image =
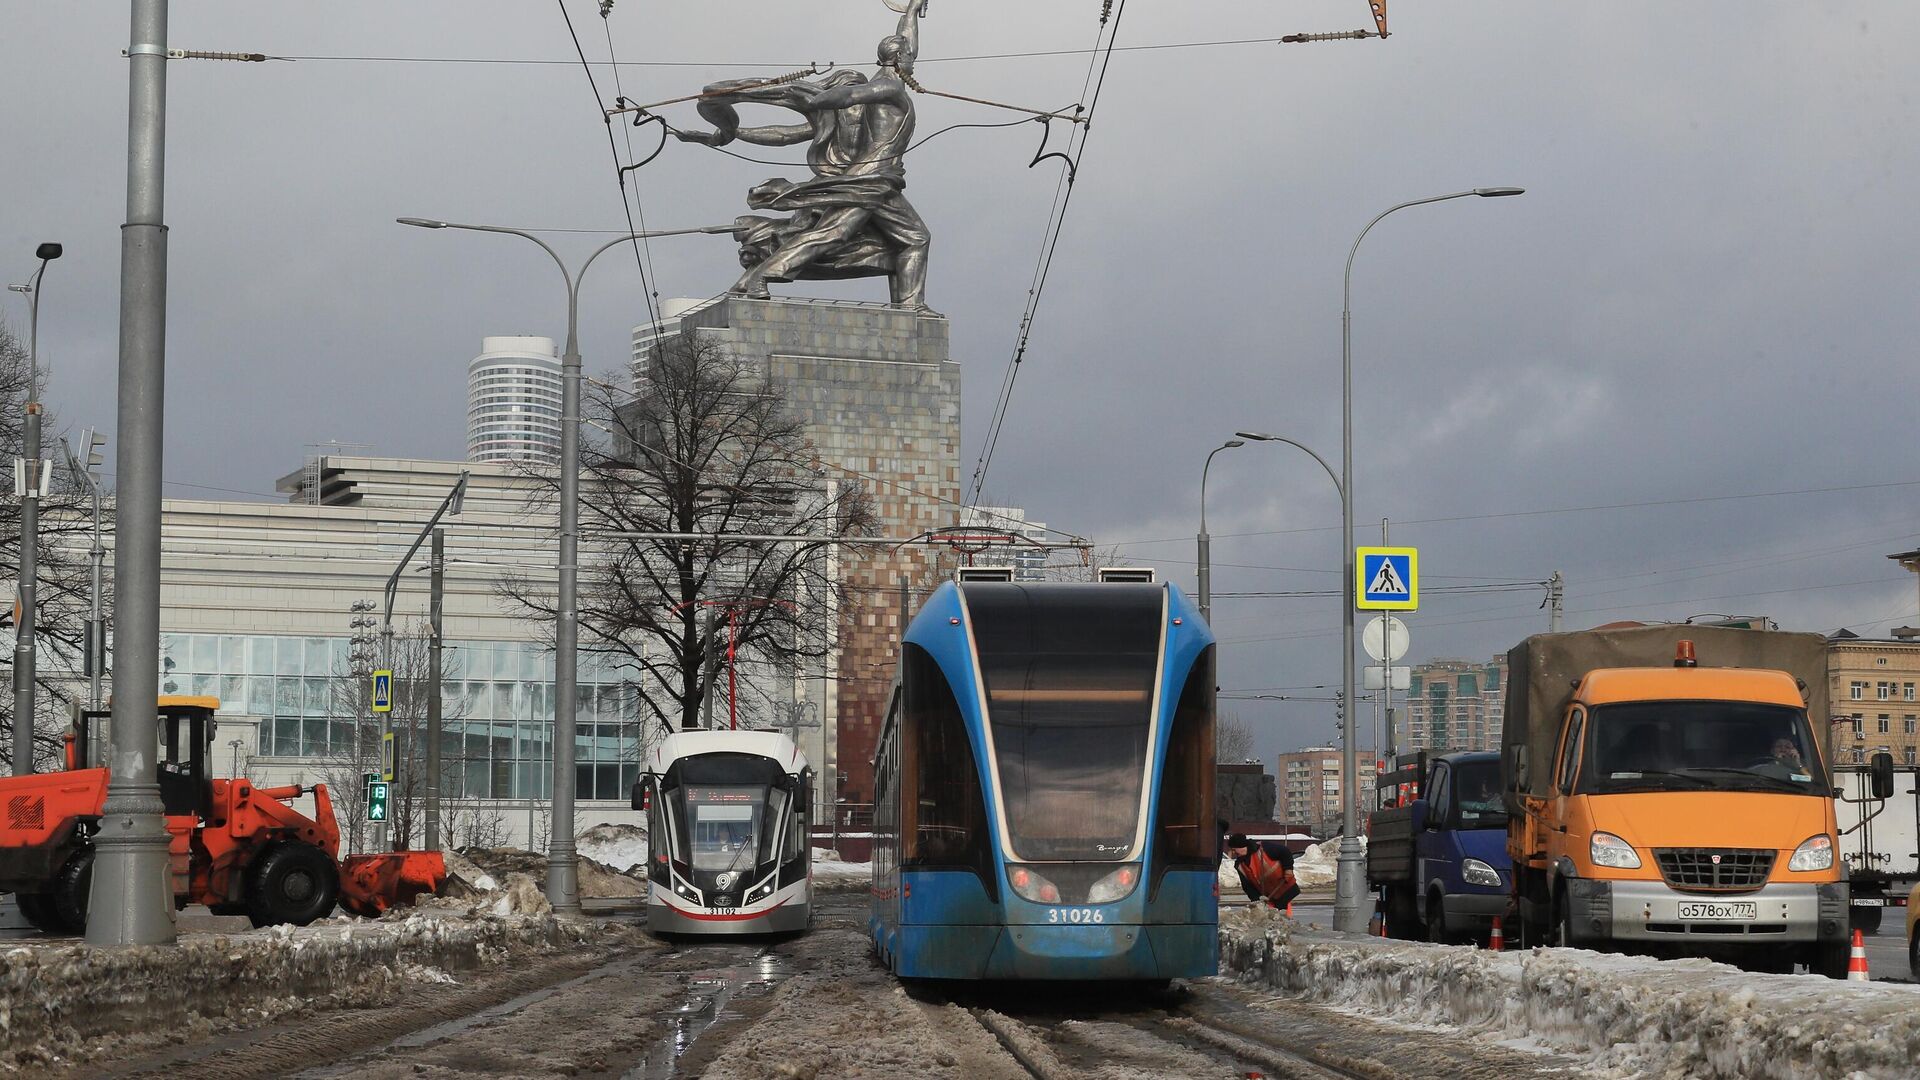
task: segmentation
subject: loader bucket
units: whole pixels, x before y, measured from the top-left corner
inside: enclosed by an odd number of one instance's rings
[[[390,909],[410,907],[418,896],[436,894],[446,879],[445,857],[438,851],[407,851],[348,856],[342,863],[339,902],[348,912],[365,917],[378,917]]]

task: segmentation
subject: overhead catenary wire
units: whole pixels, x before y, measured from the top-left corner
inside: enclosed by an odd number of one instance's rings
[[[622,202],[623,213],[626,217],[630,233],[642,232],[636,225],[632,207],[628,199],[623,166],[613,134],[611,118],[606,115],[605,101],[598,88],[597,81],[563,0],[555,0],[562,15],[595,99],[597,111],[604,126]],[[649,323],[659,321],[655,311],[652,284],[643,261],[639,241],[633,244],[637,270],[641,274],[643,298],[646,302]]]
[[[967,502],[975,505],[982,496],[999,437],[1003,430],[1014,389],[1030,342],[1032,326],[1042,300],[1072,198],[1126,8],[1125,0],[1120,0],[1109,25],[1107,9],[1103,9],[1093,57],[1081,97],[1087,104],[1084,120],[1070,134],[1070,144],[1064,160],[1041,249],[1012,352],[972,479]],[[1104,52],[1099,48],[1104,37]]]
[[[645,255],[645,270],[642,277],[649,294],[649,317],[652,322],[660,297],[658,276],[651,253],[650,240],[643,237],[639,244]],[[610,28],[611,4],[603,4],[600,10],[617,97],[624,100],[624,93]],[[639,232],[649,232],[642,198],[636,186],[632,193],[638,216]],[[622,132],[627,151],[627,162],[635,161],[630,125],[621,124]],[[627,175],[630,170],[620,167],[617,171],[624,204],[627,194]]]

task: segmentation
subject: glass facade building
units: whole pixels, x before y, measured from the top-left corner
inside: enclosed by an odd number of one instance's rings
[[[260,717],[259,754],[279,759],[339,760],[352,755],[359,695],[346,638],[171,633],[161,634],[161,693],[219,698],[223,713]],[[548,649],[531,642],[450,641],[446,644],[442,747],[447,796],[504,799],[549,798],[551,789],[554,661]],[[638,708],[632,685],[591,655],[580,656],[576,747],[578,798],[627,801],[639,767]]]

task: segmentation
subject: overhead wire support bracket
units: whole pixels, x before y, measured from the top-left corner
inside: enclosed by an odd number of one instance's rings
[[[1281,38],[1279,43],[1305,43],[1341,40],[1358,40],[1376,37],[1385,40],[1389,35],[1387,19],[1386,0],[1369,0],[1369,7],[1377,27],[1374,31],[1360,30],[1341,32],[1292,34]]]
[[[169,60],[192,59],[249,62],[265,62],[269,60],[277,60],[291,62],[290,58],[259,53],[173,49],[166,49],[164,55]],[[128,49],[121,49],[121,56],[126,57],[132,55]],[[143,52],[152,49],[149,45]]]

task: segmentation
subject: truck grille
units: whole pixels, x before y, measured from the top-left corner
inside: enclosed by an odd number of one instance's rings
[[[1748,891],[1760,888],[1769,878],[1777,852],[1767,849],[1682,848],[1678,849],[1654,849],[1654,855],[1666,884],[1677,889],[1720,892]]]

